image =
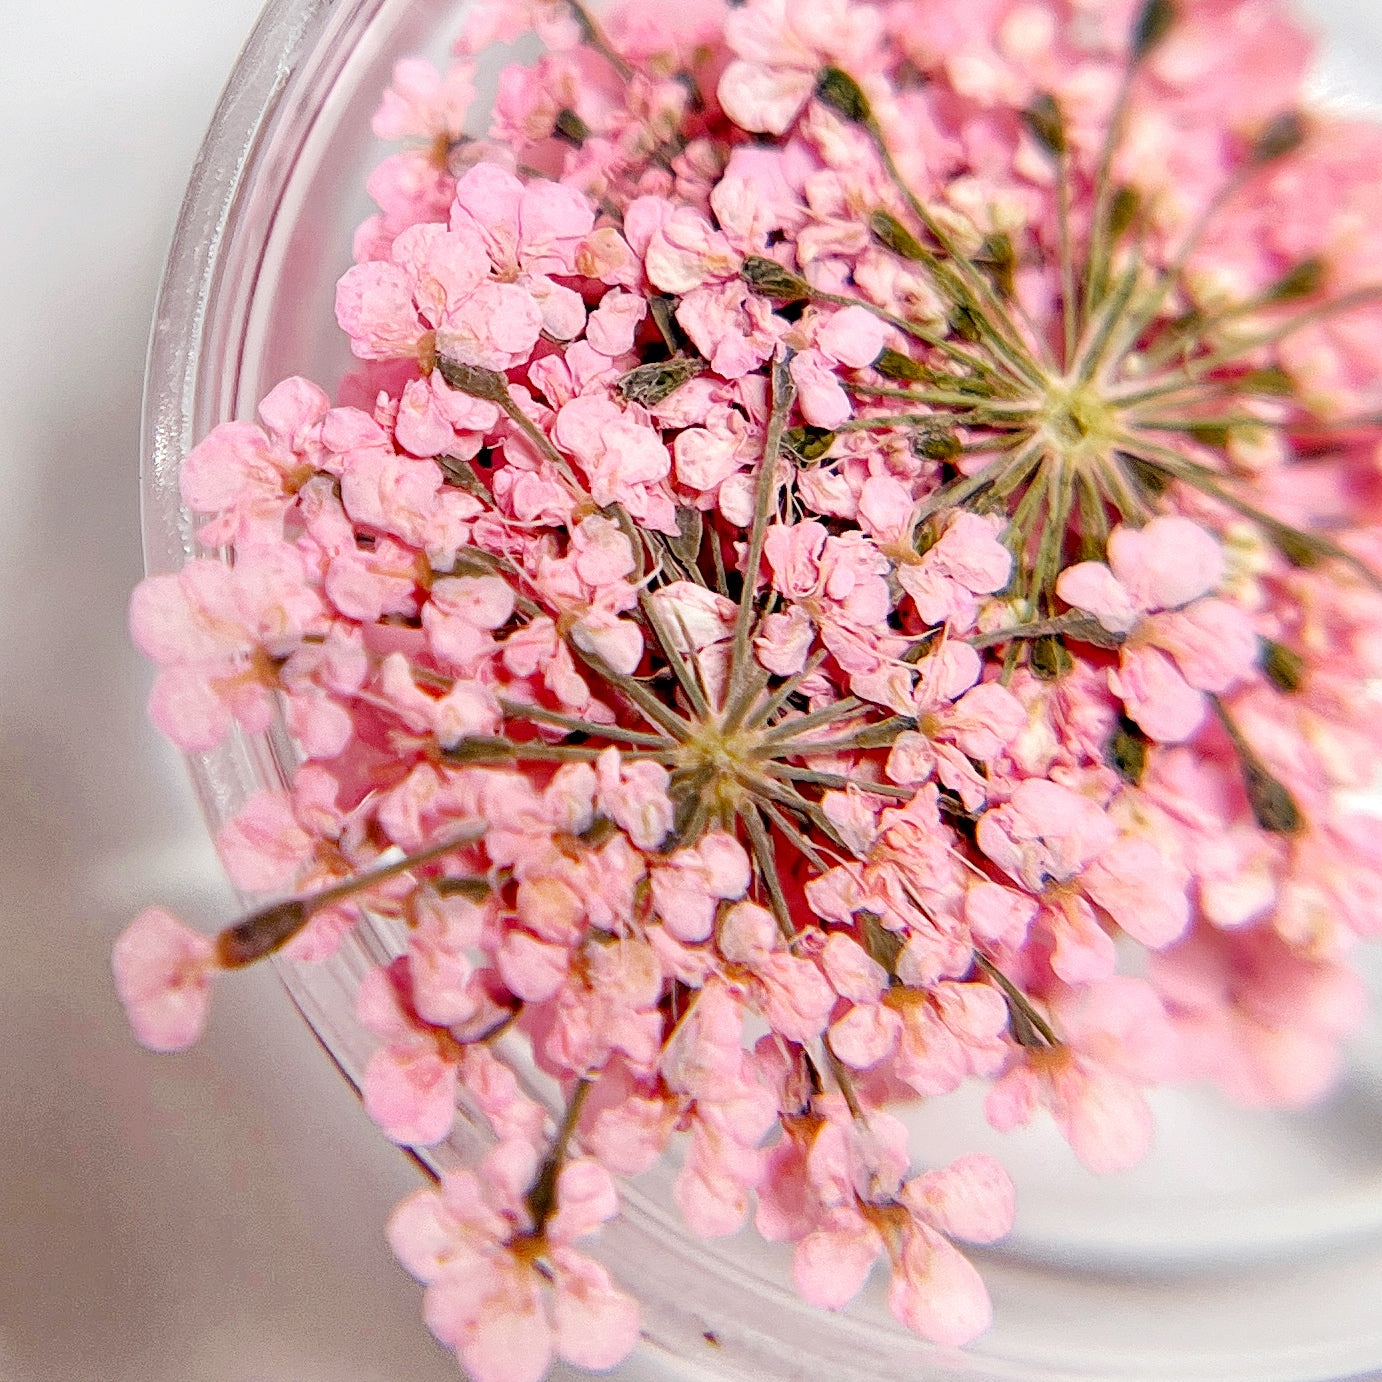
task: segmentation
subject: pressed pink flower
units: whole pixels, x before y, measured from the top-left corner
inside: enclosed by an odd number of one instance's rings
[[[196,933],[163,908],[148,908],[135,919],[116,942],[112,962],[117,991],[137,1039],[150,1050],[171,1051],[186,1049],[198,1039],[205,1025],[213,975],[218,966],[212,941]]]
[[[365,1107],[394,1142],[437,1145],[464,1110],[498,1145],[400,1206],[390,1237],[424,1285],[427,1323],[479,1382],[537,1382],[554,1360],[615,1367],[637,1338],[637,1307],[575,1243],[619,1209],[612,1179],[675,1159],[672,1197],[689,1232],[790,1242],[794,1285],[809,1303],[842,1310],[886,1259],[889,1308],[906,1327],[948,1348],[985,1328],[990,1301],[956,1242],[993,1242],[1013,1221],[1013,1186],[989,1157],[915,1165],[902,1106],[980,1081],[990,1122],[1008,1129],[1047,1110],[1086,1168],[1130,1166],[1152,1143],[1151,1088],[1177,1078],[1210,1079],[1247,1104],[1294,1107],[1324,1093],[1363,1005],[1351,951],[1382,931],[1382,843],[1353,799],[1382,773],[1380,480],[1365,421],[1382,408],[1378,131],[1302,101],[1308,45],[1277,0],[1137,5],[1008,0],[962,5],[780,0],[597,12],[556,0],[476,3],[449,68],[399,63],[374,124],[407,146],[379,164],[335,307],[359,367],[333,399],[296,377],[191,452],[181,482],[207,552],[134,593],[130,629],[159,667],[150,713],[190,751],[270,731],[285,781],[237,806],[218,842],[237,885],[281,896],[211,943],[152,911],[116,947],[117,982],[141,1040],[173,1048],[196,1037],[212,973],[285,946],[295,962],[329,959],[364,918],[388,938],[392,960],[359,985],[359,1020],[379,1041],[362,1075]],[[500,58],[486,136],[467,135],[480,50],[531,33],[550,49],[525,65]],[[533,1069],[565,1105],[547,1109],[525,1090]]]

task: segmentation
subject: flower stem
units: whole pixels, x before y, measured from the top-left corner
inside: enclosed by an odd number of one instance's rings
[[[298,934],[317,911],[406,871],[419,867],[483,838],[487,827],[483,823],[469,826],[430,846],[385,865],[361,872],[310,895],[287,899],[260,909],[220,932],[216,939],[217,960],[221,967],[227,969],[242,968],[276,951]]]

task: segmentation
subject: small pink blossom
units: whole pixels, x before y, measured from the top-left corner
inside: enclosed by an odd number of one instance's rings
[[[141,912],[116,942],[112,962],[117,991],[137,1040],[153,1051],[177,1051],[193,1045],[205,1027],[212,978],[218,967],[214,945],[165,910],[154,907]]]
[[[1069,603],[1091,612],[1108,631],[1130,635],[1121,648],[1119,671],[1110,674],[1110,687],[1122,697],[1130,717],[1158,742],[1179,743],[1197,731],[1206,714],[1205,692],[1220,694],[1248,675],[1259,658],[1259,643],[1250,622],[1242,612],[1221,599],[1203,598],[1223,580],[1224,559],[1218,543],[1202,528],[1184,518],[1164,516],[1152,520],[1143,530],[1120,527],[1109,537],[1109,564],[1085,562],[1062,572],[1056,592]]]

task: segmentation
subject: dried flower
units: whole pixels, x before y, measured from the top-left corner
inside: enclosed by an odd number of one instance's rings
[[[1012,1184],[988,1157],[918,1168],[890,1103],[984,1079],[997,1128],[1049,1111],[1085,1166],[1112,1172],[1141,1157],[1153,1135],[1146,1086],[1209,1076],[1249,1103],[1290,1105],[1318,1096],[1362,1007],[1348,952],[1382,927],[1382,850],[1347,793],[1377,781],[1382,541],[1377,525],[1382,340],[1382,129],[1301,111],[1307,39],[1272,1],[1214,3],[933,5],[767,0],[670,16],[631,0],[602,25],[573,0],[478,3],[449,72],[400,63],[375,129],[426,144],[384,163],[336,301],[370,412],[289,379],[263,401],[260,423],[220,426],[186,460],[183,495],[229,563],[203,556],[135,592],[131,630],[160,668],[151,713],[175,742],[194,752],[282,716],[302,757],[287,783],[246,805],[219,841],[237,882],[274,899],[212,944],[151,910],[119,942],[116,977],[141,1041],[178,1048],[200,1030],[210,975],[283,947],[326,959],[364,909],[403,922],[407,948],[360,987],[360,1019],[382,1042],[363,1079],[366,1106],[390,1138],[416,1146],[446,1139],[459,1097],[493,1126],[496,1152],[406,1201],[391,1226],[395,1248],[428,1289],[427,1322],[478,1382],[537,1379],[554,1353],[580,1366],[612,1366],[636,1340],[635,1305],[571,1242],[617,1212],[615,1184],[683,1144],[675,1197],[691,1230],[712,1237],[744,1224],[795,1246],[793,1279],[809,1301],[841,1309],[886,1256],[893,1313],[928,1339],[966,1343],[990,1316],[982,1282],[952,1241],[992,1241],[1012,1222]],[[475,51],[533,27],[552,51],[502,73],[488,144],[464,137]],[[568,1092],[556,1127],[518,1084],[515,1042]]]

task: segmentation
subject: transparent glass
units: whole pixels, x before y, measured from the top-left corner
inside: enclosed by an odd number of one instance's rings
[[[1295,1114],[1257,1114],[1234,1109],[1206,1091],[1165,1091],[1158,1097],[1159,1145],[1146,1165],[1101,1181],[1083,1174],[1049,1125],[999,1139],[985,1127],[976,1098],[960,1095],[917,1110],[917,1145],[932,1165],[962,1150],[993,1149],[1013,1169],[1020,1193],[1017,1231],[1001,1246],[976,1255],[994,1296],[995,1327],[964,1354],[923,1345],[890,1319],[878,1283],[853,1309],[833,1317],[805,1306],[789,1288],[785,1251],[758,1243],[750,1232],[708,1245],[687,1236],[670,1201],[670,1171],[651,1172],[630,1189],[626,1216],[604,1236],[603,1252],[613,1270],[642,1296],[648,1345],[672,1375],[729,1378],[1016,1382],[1132,1379],[1279,1382],[1382,1377],[1382,1030],[1376,1025],[1353,1045],[1346,1075],[1327,1104]],[[283,376],[302,372],[330,388],[351,366],[331,311],[335,280],[348,264],[351,232],[369,211],[363,177],[384,152],[369,134],[369,116],[396,57],[419,51],[442,58],[463,8],[456,0],[271,0],[233,73],[190,182],[160,295],[149,355],[144,432],[145,551],[149,571],[175,569],[195,551],[192,523],[178,501],[177,468],[188,447],[220,420],[252,416],[257,400]],[[287,989],[347,1079],[357,1081],[372,1041],[353,1019],[352,990],[367,965],[394,952],[396,937],[366,929],[328,965],[279,964]],[[190,763],[206,819],[214,830],[253,790],[281,781],[292,754],[286,739],[241,737]],[[1337,0],[1327,15],[1342,38],[1325,98],[1352,90],[1382,48],[1372,8]],[[437,1160],[473,1157],[484,1143],[479,1125],[464,1120]]]

